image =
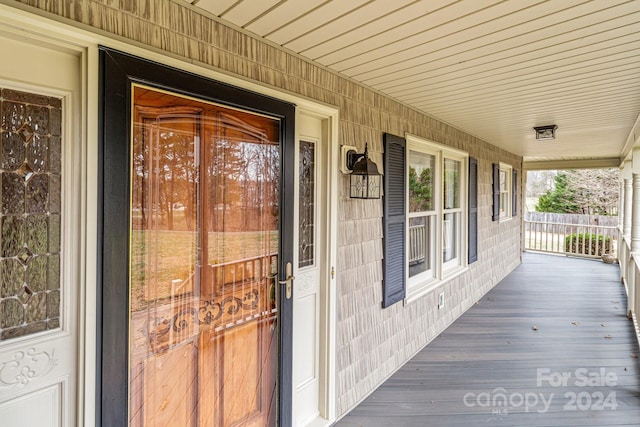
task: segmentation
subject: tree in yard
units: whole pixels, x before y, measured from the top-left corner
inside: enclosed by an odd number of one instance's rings
[[[619,197],[619,171],[616,169],[584,169],[567,171],[568,184],[574,191],[575,197],[575,201],[581,208],[581,213],[596,215],[616,215]]]
[[[536,206],[536,211],[540,212],[563,213],[583,213],[575,200],[576,196],[575,191],[569,184],[569,179],[566,173],[560,171],[554,178],[554,188],[541,195]]]
[[[423,168],[419,175],[414,167],[410,167],[409,174],[409,196],[410,212],[417,212],[433,210],[432,190],[433,186],[430,168]]]
[[[553,188],[554,184],[554,178],[558,171],[554,170],[543,170],[541,171],[528,171],[526,181],[526,197],[538,198],[547,191]]]
[[[619,195],[618,169],[581,169],[579,170],[571,170],[559,171],[554,178],[554,187],[541,195],[536,206],[536,211],[558,213],[572,213],[598,215],[616,215]]]

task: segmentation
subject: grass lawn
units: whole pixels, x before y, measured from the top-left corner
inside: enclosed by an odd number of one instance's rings
[[[185,281],[192,278],[197,260],[197,233],[193,231],[145,230],[133,230],[131,240],[131,310],[134,311],[145,308],[152,301],[170,298],[172,281]],[[278,231],[252,231],[250,232],[210,232],[208,238],[208,257],[210,265],[226,263],[278,253]],[[188,290],[192,290],[191,285]]]

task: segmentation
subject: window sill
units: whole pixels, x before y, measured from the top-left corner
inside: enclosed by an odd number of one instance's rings
[[[431,278],[426,280],[416,289],[411,290],[409,294],[405,297],[404,302],[405,306],[436,290],[448,282],[468,271],[468,267],[457,266],[444,272],[442,279]]]
[[[513,216],[510,216],[506,217],[501,217],[499,220],[500,223],[505,222],[511,221],[514,217]]]

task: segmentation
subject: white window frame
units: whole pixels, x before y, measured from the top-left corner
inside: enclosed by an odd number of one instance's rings
[[[407,218],[406,235],[407,254],[411,254],[410,229],[410,220],[413,218],[425,217],[429,225],[430,234],[428,251],[430,268],[420,273],[413,277],[409,276],[410,261],[407,255],[407,270],[406,274],[407,294],[411,293],[412,284],[419,283],[431,283],[437,278],[438,268],[437,244],[439,235],[438,217],[438,213],[441,209],[442,201],[440,196],[442,193],[441,187],[442,180],[438,178],[442,173],[442,165],[441,154],[439,150],[434,150],[426,146],[415,149],[408,139],[407,150],[407,163],[409,160],[411,151],[415,151],[435,157],[434,165],[433,180],[433,203],[432,210],[428,211],[410,212],[409,179],[410,167],[407,167],[406,186],[406,206],[405,210]]]
[[[406,134],[407,144],[406,148],[407,170],[405,178],[406,196],[406,254],[410,253],[409,223],[411,218],[425,216],[430,220],[432,228],[430,243],[431,269],[409,278],[409,255],[406,262],[406,291],[405,304],[413,301],[431,292],[467,270],[468,258],[467,244],[468,226],[467,215],[468,201],[468,153],[413,135]],[[414,213],[409,212],[409,186],[410,154],[413,151],[435,156],[433,211],[418,212]],[[460,162],[460,173],[459,182],[460,188],[458,208],[444,209],[444,158]],[[448,262],[444,262],[444,215],[450,213],[458,214],[459,223],[455,232],[455,244],[457,248],[457,255]]]
[[[500,183],[498,184],[500,188],[500,205],[499,207],[500,221],[510,220],[512,216],[513,182],[512,184],[513,171],[513,167],[510,165],[499,161],[499,169]],[[502,174],[505,173],[505,184],[506,190],[503,192],[502,185]]]

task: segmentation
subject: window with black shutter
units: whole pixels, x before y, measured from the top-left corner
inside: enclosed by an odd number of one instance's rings
[[[508,164],[500,162],[493,164],[493,213],[492,217],[493,221],[503,220],[508,219],[516,215],[517,209],[517,205],[516,201],[517,195],[516,191],[517,187],[517,172]]]
[[[467,265],[478,260],[478,161],[465,152],[411,135],[405,138],[385,133],[384,140],[383,257],[383,307],[388,307],[401,300],[411,301],[428,293],[465,270]],[[497,206],[499,213],[500,193],[500,168],[497,164],[496,179]],[[511,176],[509,172],[509,197],[511,197]]]
[[[517,216],[517,182],[518,184],[517,177],[517,170],[514,169],[512,172],[512,215],[513,217]]]
[[[493,179],[492,183],[493,201],[493,209],[492,220],[497,222],[500,218],[500,165],[495,163],[492,166],[492,173]]]
[[[383,227],[384,231],[383,246],[383,307],[388,307],[397,302],[403,300],[405,296],[406,278],[405,270],[406,266],[406,251],[405,236],[406,216],[405,212],[406,204],[406,190],[405,186],[406,166],[406,142],[404,138],[389,134],[384,134],[384,210]]]
[[[478,232],[478,196],[477,191],[478,187],[477,183],[478,177],[478,163],[477,159],[470,157],[469,160],[468,183],[468,263],[470,264],[478,260],[478,240],[477,236]]]

